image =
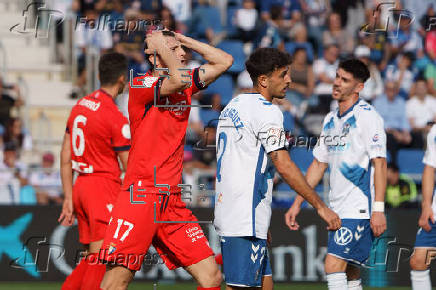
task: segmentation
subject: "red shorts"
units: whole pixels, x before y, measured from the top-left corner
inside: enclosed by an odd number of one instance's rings
[[[106,229],[108,224],[113,206],[120,189],[120,184],[108,178],[97,176],[79,176],[76,181],[73,187],[73,201],[74,211],[78,220],[79,236],[79,241],[84,244],[88,244],[91,242],[102,240],[104,238]]]
[[[181,199],[180,193],[167,195],[152,193],[146,194],[137,191],[133,192],[135,202],[146,202],[142,204],[132,204],[130,191],[121,191],[117,199],[101,250],[100,257],[104,261],[124,266],[133,271],[138,271],[151,244],[155,247],[160,257],[170,270],[180,267],[185,267],[196,263],[213,255],[208,242],[196,218]],[[137,198],[136,194],[145,195],[145,197]]]

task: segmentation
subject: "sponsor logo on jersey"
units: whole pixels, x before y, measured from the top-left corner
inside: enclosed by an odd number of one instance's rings
[[[377,142],[379,139],[379,135],[377,134],[375,134],[372,139],[373,142]]]
[[[146,77],[142,79],[142,83],[143,87],[147,88],[151,88],[156,81],[157,81],[158,77]]]
[[[344,246],[348,244],[352,241],[353,237],[351,230],[346,227],[342,227],[338,230],[337,230],[334,236],[334,239],[335,243],[341,246]]]

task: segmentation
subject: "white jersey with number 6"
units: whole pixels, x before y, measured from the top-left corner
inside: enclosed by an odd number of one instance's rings
[[[217,159],[215,214],[214,223],[219,236],[252,236],[266,240],[271,214],[272,188],[272,180],[274,173],[273,164],[267,154],[275,150],[288,146],[283,127],[283,114],[277,106],[268,101],[261,94],[241,94],[234,98],[224,109],[221,113],[216,135]]]

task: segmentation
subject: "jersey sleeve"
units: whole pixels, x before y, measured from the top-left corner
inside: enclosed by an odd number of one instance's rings
[[[384,123],[382,118],[373,109],[366,112],[361,120],[364,122],[361,127],[362,129],[362,140],[365,147],[368,153],[370,159],[378,157],[386,158],[386,136],[384,128]]]
[[[267,153],[280,149],[285,148],[289,146],[284,129],[283,124],[283,115],[279,108],[271,104],[272,107],[265,110],[260,114],[261,118],[258,123],[256,132],[256,137],[261,143]]]
[[[314,147],[313,151],[313,155],[319,162],[328,163],[328,150],[327,145],[324,139],[328,136],[327,135],[326,129],[328,125],[327,125],[330,121],[333,122],[332,118],[329,113],[325,118],[323,124],[323,129],[320,137],[318,142],[317,143]]]
[[[128,151],[130,148],[131,143],[130,142],[131,136],[130,131],[130,127],[127,118],[123,116],[119,111],[119,115],[117,117],[115,122],[113,122],[112,127],[112,144],[114,151]]]
[[[430,166],[434,168],[436,168],[436,125],[433,125],[432,129],[428,135],[427,136],[427,148],[423,159],[423,163]]]
[[[164,78],[162,77],[144,76],[146,77],[140,77],[136,78],[130,83],[129,94],[129,98],[132,98],[132,101],[136,103],[146,104],[154,102],[154,99],[158,100],[160,97],[160,87]]]

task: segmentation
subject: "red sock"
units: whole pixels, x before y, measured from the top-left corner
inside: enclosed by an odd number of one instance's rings
[[[218,254],[216,255],[215,256],[215,260],[218,265],[223,265],[223,261],[222,254]]]
[[[86,272],[84,275],[82,282],[81,290],[101,290],[100,285],[106,270],[106,265],[101,263],[98,259],[98,253],[93,253],[88,255],[86,259],[88,264]]]
[[[215,287],[211,287],[205,288],[199,286],[198,285],[197,290],[219,290],[222,288],[219,286]]]
[[[87,270],[88,263],[87,263],[85,258],[83,258],[73,271],[66,279],[62,286],[61,290],[78,290],[81,288],[82,280]]]

